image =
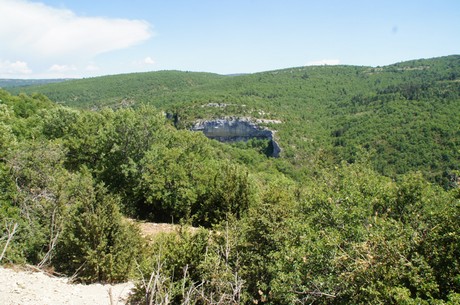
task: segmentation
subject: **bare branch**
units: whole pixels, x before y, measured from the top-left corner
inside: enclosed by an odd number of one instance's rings
[[[16,232],[18,225],[17,223],[5,223],[5,227],[7,234],[8,237],[6,243],[0,256],[0,263],[3,258],[5,254],[9,244],[11,241],[13,237]]]

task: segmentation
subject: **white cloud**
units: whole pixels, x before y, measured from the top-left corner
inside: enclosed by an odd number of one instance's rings
[[[147,57],[144,59],[144,63],[150,65],[156,64],[155,63],[155,62],[151,57]]]
[[[114,19],[99,17],[88,17],[78,16],[70,10],[53,8],[44,4],[22,0],[0,0],[0,10],[1,14],[0,23],[0,54],[18,54],[23,57],[44,58],[63,58],[72,56],[82,59],[88,59],[102,53],[133,46],[152,37],[152,32],[150,24],[142,20]]]
[[[27,63],[23,61],[17,61],[13,62],[7,61],[0,61],[0,76],[3,77],[16,77],[16,75],[23,75],[21,76],[27,75],[32,73],[32,70],[29,68]]]
[[[340,64],[340,60],[338,59],[323,59],[321,60],[308,62],[306,65],[309,66],[328,65],[338,65]]]
[[[49,71],[53,72],[64,73],[64,72],[77,71],[77,67],[74,65],[63,65],[53,64],[49,69]]]
[[[101,70],[99,69],[101,68],[96,65],[91,63],[92,64],[88,64],[85,68],[86,71],[93,72]]]

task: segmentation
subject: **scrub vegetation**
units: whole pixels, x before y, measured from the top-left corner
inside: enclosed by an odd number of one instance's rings
[[[411,61],[382,67],[328,66],[304,67],[237,76],[171,71],[119,75],[0,90],[0,263],[32,264],[74,277],[77,281],[113,283],[134,279],[139,282],[130,302],[135,304],[458,304],[460,300],[460,55]],[[279,158],[266,157],[265,142],[258,140],[230,144],[208,139],[201,133],[188,130],[197,120],[244,116],[276,131],[275,137],[282,150]],[[160,234],[149,240],[142,238],[138,226],[127,217],[139,220],[180,224],[178,232]]]

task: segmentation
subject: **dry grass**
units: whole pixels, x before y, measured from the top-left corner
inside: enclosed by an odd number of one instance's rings
[[[136,222],[141,230],[141,234],[145,237],[151,236],[155,236],[161,233],[172,233],[176,232],[180,229],[179,225],[163,223],[140,222],[139,222]]]
[[[147,222],[130,219],[127,219],[129,222],[134,223],[139,227],[141,234],[144,238],[151,239],[160,234],[165,233],[163,234],[176,233],[180,231],[180,230],[185,228],[182,226],[177,224],[159,223]],[[189,226],[186,228],[192,232],[196,232],[199,228]]]

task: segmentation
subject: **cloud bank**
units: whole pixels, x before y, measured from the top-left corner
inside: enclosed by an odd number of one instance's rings
[[[48,61],[48,67],[56,64],[53,70],[59,70],[58,66],[70,66],[74,63],[68,60],[90,60],[99,54],[130,47],[147,40],[153,36],[152,27],[148,22],[141,20],[135,20],[79,16],[70,10],[54,8],[43,4],[24,0],[0,0],[0,10],[1,14],[0,23],[0,61],[4,61],[0,69],[0,75],[6,71],[7,61],[11,63],[18,61],[28,63],[39,60]]]
[[[27,63],[23,61],[19,61],[11,62],[7,60],[5,61],[0,61],[0,75],[5,75],[2,77],[6,77],[6,78],[18,75],[26,76],[32,73],[32,70],[29,68]]]

